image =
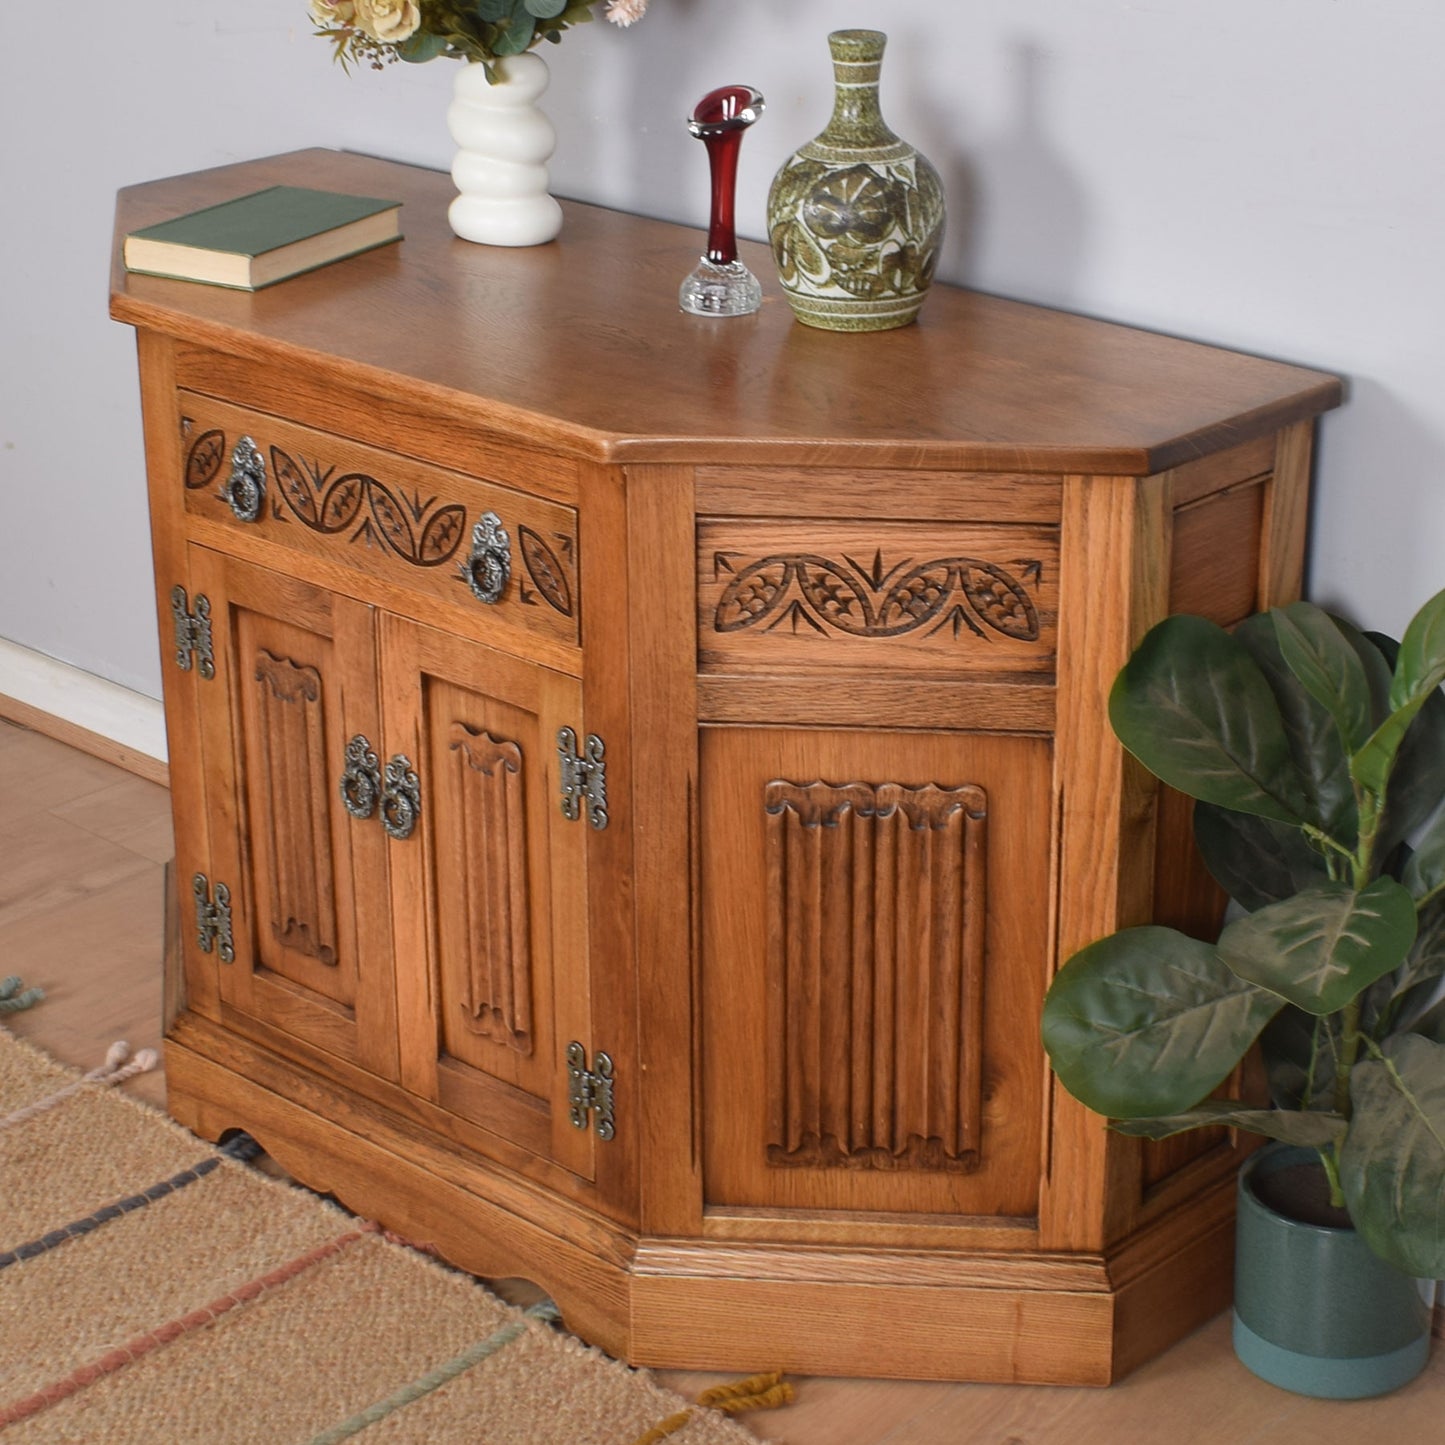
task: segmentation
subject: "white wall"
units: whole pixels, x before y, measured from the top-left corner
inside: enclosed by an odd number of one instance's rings
[[[884,115],[940,167],[951,206],[943,279],[1336,371],[1348,377],[1351,401],[1323,424],[1310,582],[1312,596],[1393,632],[1445,581],[1445,281],[1445,90],[1437,80],[1445,20],[1440,0],[820,0],[652,0],[651,14],[631,31],[596,23],[545,49],[554,74],[546,105],[561,135],[553,173],[556,192],[702,225],[706,213],[705,161],[680,122],[700,93],[720,83],[750,82],[766,93],[769,111],[744,144],[739,210],[743,232],[760,235],[766,186],[779,161],[825,122],[832,97],[825,33],[846,24],[885,29]],[[113,192],[124,184],[309,145],[348,148],[446,168],[451,154],[442,119],[453,73],[449,62],[344,76],[311,31],[303,0],[133,0],[99,21],[93,7],[7,6],[0,77],[0,636],[156,697],[159,693],[132,334],[105,315]]]

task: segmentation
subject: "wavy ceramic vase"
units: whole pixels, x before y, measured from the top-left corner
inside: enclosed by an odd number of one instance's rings
[[[465,240],[501,246],[530,246],[553,240],[562,226],[562,208],[548,193],[548,162],[555,148],[556,134],[551,122],[536,104],[549,82],[548,66],[541,56],[528,52],[495,62],[496,83],[489,82],[482,64],[468,62],[457,74],[447,118],[449,131],[458,148],[451,174],[459,193],[449,207],[448,218],[454,232]]]
[[[787,159],[773,180],[768,201],[769,236],[785,294],[797,318],[810,326],[839,331],[875,331],[903,326],[916,319],[932,279],[945,221],[944,197],[938,174],[928,161],[884,124],[879,106],[879,80],[886,35],[872,30],[843,30],[829,35],[836,85],[835,109],[826,130]]]

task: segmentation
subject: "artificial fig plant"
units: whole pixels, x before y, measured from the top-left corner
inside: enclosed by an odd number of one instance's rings
[[[1219,1124],[1317,1150],[1336,1203],[1377,1255],[1416,1277],[1445,1277],[1445,738],[1445,595],[1442,591],[1418,611],[1400,642],[1358,630],[1303,601],[1253,616],[1230,633],[1199,617],[1171,616],[1149,632],[1113,684],[1110,721],[1123,746],[1163,782],[1195,799],[1195,839],[1207,867],[1241,909],[1212,943],[1158,925],[1126,929],[1085,947],[1061,968],[1045,999],[1042,1037],[1062,1085],[1124,1133],[1154,1138]],[[1270,1105],[1212,1096],[1257,1040],[1268,1068]]]

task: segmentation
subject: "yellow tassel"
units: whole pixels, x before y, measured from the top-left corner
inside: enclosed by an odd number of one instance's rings
[[[691,1409],[685,1409],[669,1417],[651,1428],[636,1441],[634,1445],[653,1445],[680,1430],[692,1417],[695,1412]]]
[[[732,1384],[714,1387],[704,1392],[698,1398],[699,1405],[715,1408],[729,1415],[757,1409],[776,1408],[793,1400],[793,1386],[784,1383],[781,1371],[754,1376]]]
[[[729,1416],[754,1410],[778,1408],[794,1400],[794,1387],[784,1381],[782,1371],[757,1375],[731,1384],[712,1387],[699,1395],[697,1403],[700,1407],[715,1409]],[[676,1413],[652,1427],[636,1441],[634,1445],[655,1445],[683,1428],[696,1412],[692,1408]]]

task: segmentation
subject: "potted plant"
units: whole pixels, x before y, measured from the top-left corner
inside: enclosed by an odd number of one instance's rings
[[[1445,591],[1422,607],[1399,642],[1357,629],[1303,601],[1251,617],[1231,634],[1200,617],[1171,616],[1148,633],[1117,679],[1108,702],[1111,723],[1122,744],[1159,779],[1195,799],[1195,837],[1205,863],[1239,908],[1214,942],[1155,925],[1125,929],[1084,948],[1060,969],[1044,1001],[1043,1043],[1062,1085],[1124,1133],[1152,1138],[1217,1124],[1278,1141],[1249,1159],[1241,1175],[1235,1322],[1235,1350],[1256,1374],[1307,1393],[1349,1397],[1377,1393],[1408,1380],[1426,1361],[1430,1320],[1414,1281],[1445,1277],[1445,808]],[[1216,1096],[1257,1043],[1268,1071],[1269,1102]],[[1317,1209],[1281,1193],[1313,1177],[1323,1197]],[[1346,1281],[1336,1289],[1324,1275],[1339,1252],[1349,1253]],[[1365,1274],[1384,1282],[1382,1303],[1367,1300]],[[1303,1318],[1288,1316],[1288,1293],[1301,1290]],[[1292,1261],[1304,1279],[1285,1279]]]

